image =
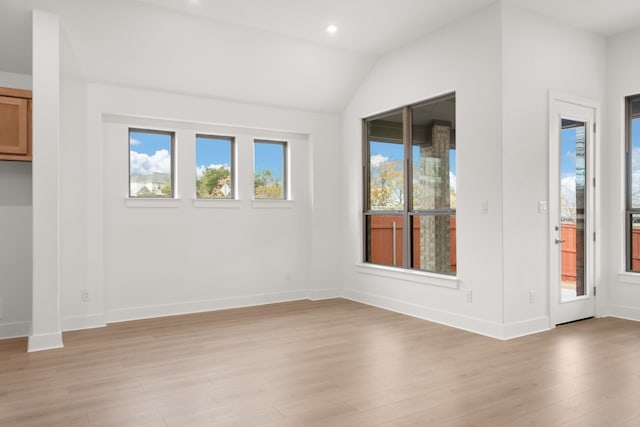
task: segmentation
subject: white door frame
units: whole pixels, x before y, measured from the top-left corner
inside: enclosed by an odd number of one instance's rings
[[[548,224],[549,234],[548,246],[549,254],[549,318],[550,328],[555,328],[556,324],[575,319],[563,318],[559,305],[559,287],[561,263],[558,246],[555,242],[559,235],[555,228],[559,224],[560,198],[558,182],[559,176],[559,153],[552,151],[553,146],[558,144],[560,133],[560,123],[563,105],[576,106],[593,110],[593,123],[594,131],[587,129],[587,145],[588,149],[586,162],[587,172],[588,196],[586,233],[585,238],[588,242],[585,256],[587,265],[588,291],[593,297],[593,315],[597,317],[599,313],[597,299],[602,293],[593,295],[594,288],[599,284],[600,273],[601,251],[598,237],[600,230],[600,193],[596,178],[601,170],[599,162],[600,156],[600,102],[556,91],[549,91],[549,138],[548,142],[549,152],[549,171],[548,175],[549,183],[549,220]],[[595,232],[596,240],[592,239]]]

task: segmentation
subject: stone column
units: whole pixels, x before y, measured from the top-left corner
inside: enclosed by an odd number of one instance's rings
[[[431,138],[431,142],[420,147],[420,185],[422,189],[418,206],[422,209],[447,209],[450,205],[449,153],[451,134],[451,124],[434,122],[432,126],[428,129],[427,136]],[[420,269],[429,271],[450,272],[450,217],[445,215],[420,217]]]

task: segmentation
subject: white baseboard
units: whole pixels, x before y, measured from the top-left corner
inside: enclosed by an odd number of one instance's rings
[[[14,322],[0,323],[0,339],[5,339],[25,337],[29,336],[31,333],[32,322],[28,321],[23,321],[19,322]]]
[[[613,305],[608,305],[608,309],[607,312],[608,316],[615,317],[623,319],[636,321],[640,321],[640,309],[638,308],[625,306]]]
[[[263,294],[189,302],[151,306],[137,307],[109,310],[106,317],[106,323],[111,323],[134,320],[203,312],[262,305],[276,303],[308,299],[308,292],[305,290],[301,291],[294,291]]]
[[[511,339],[533,334],[550,330],[550,322],[549,317],[544,316],[544,317],[535,318],[513,323],[508,323],[503,326],[503,339]]]
[[[343,298],[343,293],[342,289],[336,289],[313,289],[308,292],[308,299],[312,301],[316,301],[328,299]]]
[[[62,338],[62,333],[60,332],[51,334],[33,335],[28,336],[28,352],[33,352],[54,349],[63,347]]]
[[[420,305],[386,297],[379,296],[350,289],[344,289],[344,298],[392,311],[449,326],[497,339],[504,339],[504,331],[503,324],[499,323],[443,311],[434,309]]]
[[[103,314],[92,314],[94,315],[80,316],[70,316],[62,319],[62,331],[70,331],[106,327],[106,316]]]

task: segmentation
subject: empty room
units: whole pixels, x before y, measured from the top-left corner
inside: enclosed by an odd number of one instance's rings
[[[620,0],[323,0],[0,0],[0,426],[640,426],[640,126],[640,57],[640,3]]]

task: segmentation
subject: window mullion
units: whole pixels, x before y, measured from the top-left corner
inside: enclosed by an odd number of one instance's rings
[[[411,110],[408,106],[403,108],[403,134],[404,156],[404,192],[405,196],[404,200],[403,221],[403,267],[409,269],[412,263],[412,225],[409,213],[411,211],[413,202],[412,191],[412,170],[411,159],[412,137]]]

